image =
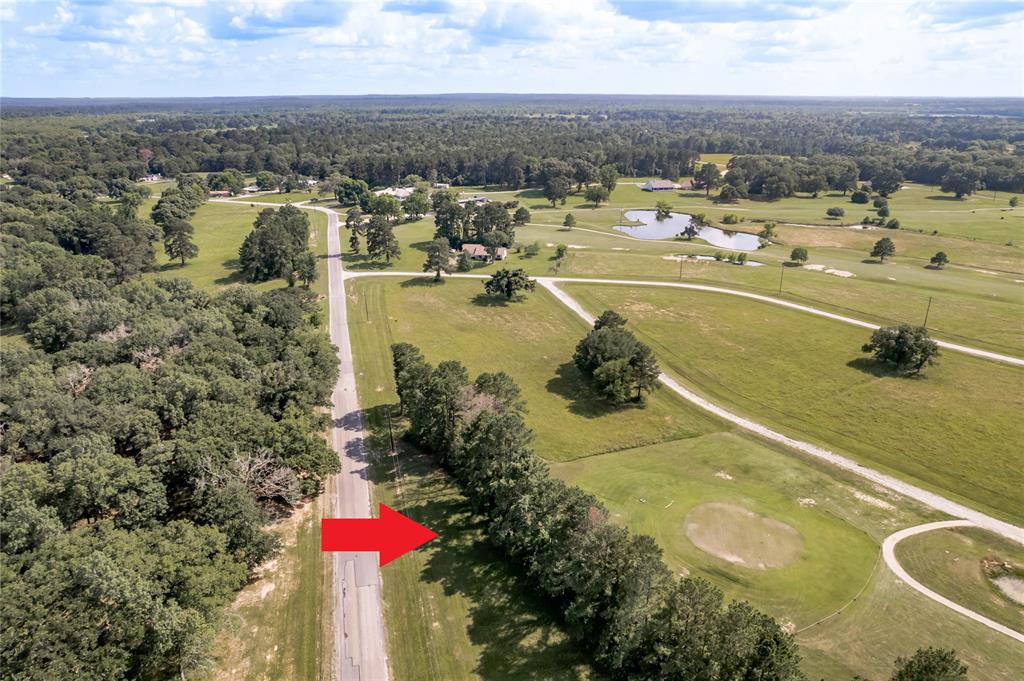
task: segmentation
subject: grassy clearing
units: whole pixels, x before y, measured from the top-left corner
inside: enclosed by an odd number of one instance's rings
[[[384,600],[392,671],[398,681],[432,681],[436,679],[538,680],[585,679],[590,677],[583,653],[562,634],[542,602],[517,580],[506,561],[486,542],[480,518],[474,515],[452,481],[427,458],[399,441],[399,456],[388,456],[387,420],[384,410],[396,403],[388,345],[397,338],[390,315],[400,309],[399,319],[407,319],[404,310],[418,310],[416,303],[400,304],[403,298],[421,299],[419,288],[403,288],[396,282],[349,282],[349,315],[360,399],[372,433],[371,443],[374,490],[379,500],[437,531],[441,538],[383,568]],[[447,286],[431,294],[442,308],[424,309],[420,313],[436,321],[451,315],[455,302],[443,302],[457,293],[471,316],[488,312],[469,303],[472,293],[467,287]],[[433,361],[455,357],[465,360],[472,370],[482,371],[452,346],[441,354],[439,333],[422,333],[431,325],[418,319],[416,341]],[[504,351],[498,368],[509,369]],[[487,338],[479,352],[486,352]]]
[[[363,357],[362,370],[366,375],[386,378],[366,387],[370,394],[387,391],[391,382],[389,343],[405,341],[417,343],[431,363],[455,358],[463,362],[472,377],[487,371],[506,370],[520,385],[530,410],[526,423],[538,434],[537,452],[545,458],[558,461],[704,434],[717,429],[715,421],[701,414],[681,412],[676,399],[667,393],[657,395],[643,408],[612,409],[592,389],[589,382],[577,370],[571,359],[576,343],[586,332],[586,326],[548,293],[539,289],[521,301],[507,304],[484,296],[480,281],[449,280],[437,285],[425,279],[407,280],[356,279],[348,286],[351,331],[362,340],[373,333],[373,346],[356,349]],[[551,418],[552,413],[561,415],[557,421]]]
[[[301,681],[323,678],[329,640],[322,629],[322,612],[325,594],[329,592],[329,579],[320,550],[319,527],[321,504],[315,501],[271,529],[282,541],[282,551],[261,569],[259,576],[241,592],[226,613],[216,646],[215,669],[209,678],[218,680]]]
[[[1024,567],[1024,548],[978,528],[953,528],[939,530],[909,537],[896,546],[896,557],[907,571],[924,585],[960,604],[1018,631],[1024,632],[1024,607],[1012,601],[995,586],[983,570],[982,561],[988,559],[1008,562],[1019,567]]]
[[[930,304],[929,326],[937,336],[1002,352],[1024,354],[1024,324],[1007,324],[1005,320],[1024,318],[1024,286],[1012,275],[954,267],[941,271],[926,269],[920,259],[898,257],[882,266],[867,257],[858,244],[843,240],[864,238],[858,231],[849,236],[849,230],[803,230],[837,237],[829,246],[811,247],[811,263],[854,273],[856,277],[847,279],[804,268],[787,268],[783,274],[778,266],[788,259],[791,245],[777,245],[752,253],[751,258],[769,265],[764,267],[741,267],[727,263],[665,259],[679,253],[710,255],[718,250],[695,241],[660,242],[635,239],[609,232],[606,222],[592,221],[589,210],[577,211],[580,228],[568,232],[560,226],[565,212],[552,213],[552,225],[535,223],[517,229],[516,236],[520,244],[539,243],[541,253],[532,257],[513,253],[507,261],[489,265],[478,263],[473,272],[488,273],[500,267],[521,267],[533,275],[550,275],[557,243],[572,245],[559,273],[563,277],[634,278],[687,281],[726,285],[768,294],[777,294],[782,273],[784,295],[794,300],[882,324],[923,321]],[[347,269],[369,271],[379,270],[420,271],[423,265],[426,245],[433,236],[433,220],[429,218],[397,226],[396,233],[402,248],[401,257],[390,264],[372,261],[365,255],[344,255]],[[903,239],[930,238],[901,232],[895,237],[900,248]],[[977,243],[978,250],[998,247]],[[343,241],[347,240],[347,231],[342,230]]]
[[[293,191],[287,192],[263,193],[255,195],[242,195],[232,198],[232,201],[243,204],[250,202],[277,203],[283,204],[292,203],[296,203],[316,198],[319,196],[316,192],[302,191]]]
[[[257,216],[265,207],[216,203],[207,203],[200,207],[192,221],[195,229],[195,242],[199,248],[199,255],[182,266],[177,261],[169,262],[161,247],[158,243],[158,257],[159,271],[148,275],[158,277],[185,277],[191,280],[196,287],[210,291],[216,291],[231,285],[246,283],[241,275],[238,262],[238,251],[244,239],[248,235]],[[327,293],[326,272],[326,215],[316,211],[307,211],[311,224],[311,249],[321,257],[320,278],[312,287],[323,296]],[[270,290],[287,286],[282,278],[250,285],[260,290]]]
[[[879,542],[895,529],[935,519],[935,515],[887,496],[885,492],[733,433],[716,424],[711,434],[551,465],[553,473],[596,492],[623,523],[657,538],[671,566],[707,577],[734,596],[741,597],[803,628],[847,605],[843,612],[798,633],[809,678],[887,677],[895,657],[927,644],[955,647],[971,665],[973,678],[1010,681],[1024,660],[1024,654],[1012,641],[990,636],[988,630],[922,598],[875,565]],[[495,609],[502,615],[520,597],[480,588],[479,575],[490,581],[495,568],[480,564],[466,546],[484,551],[463,528],[463,510],[436,501],[458,496],[426,460],[404,451],[399,461],[403,475],[396,480],[393,460],[377,461],[377,492],[417,519],[438,524],[446,541],[429,546],[385,568],[385,597],[396,678],[574,678],[581,673],[570,654],[535,645],[537,628],[524,625],[517,613],[502,635],[476,621]],[[384,417],[377,407],[395,402],[387,344],[405,339],[424,347],[430,359],[459,358],[473,370],[506,370],[522,384],[532,414],[543,413],[545,429],[538,433],[538,450],[551,449],[544,439],[575,427],[577,419],[562,401],[538,410],[542,380],[523,360],[522,334],[498,333],[479,340],[480,328],[453,325],[452,318],[479,315],[470,295],[458,295],[421,311],[409,333],[395,334],[395,318],[402,320],[419,297],[425,287],[382,281],[351,281],[349,305],[360,394],[382,441]],[[799,531],[805,545],[801,557],[779,570],[748,570],[700,551],[687,540],[682,523],[690,507],[708,501],[728,502],[789,524]],[[627,410],[618,425],[623,430],[642,428],[643,412]],[[523,330],[533,326],[536,313],[526,305],[512,307]],[[452,551],[456,565],[448,566],[430,553]],[[576,340],[577,332],[571,324],[562,329],[568,347]],[[449,285],[476,283],[448,281],[443,288],[448,299]],[[672,403],[678,412],[690,411],[683,403]],[[547,627],[542,616],[532,615],[532,621]],[[493,667],[472,661],[495,660]],[[438,580],[438,576],[451,573],[451,581]],[[506,587],[503,576],[493,582]]]
[[[783,431],[845,453],[866,464],[879,467],[1018,523],[1024,506],[1024,454],[1007,443],[1021,442],[1024,435],[1019,415],[1024,412],[1024,373],[1020,369],[948,352],[920,379],[897,378],[879,370],[859,349],[867,336],[866,331],[809,315],[716,294],[674,290],[565,285],[593,314],[612,307],[627,317],[641,338],[651,345],[665,369],[716,402]]]

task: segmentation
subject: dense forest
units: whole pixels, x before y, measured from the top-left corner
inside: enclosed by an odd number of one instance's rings
[[[195,256],[190,220],[212,189],[236,193],[250,175],[261,185],[315,179],[348,207],[354,247],[358,250],[362,208],[374,214],[363,233],[370,255],[390,258],[398,251],[389,227],[398,201],[372,200],[369,187],[428,182],[542,187],[552,205],[589,184],[610,192],[619,176],[688,176],[724,202],[746,195],[771,200],[798,192],[853,191],[865,180],[881,195],[897,191],[903,179],[934,183],[958,195],[984,188],[1024,191],[1024,110],[1014,101],[730,100],[500,97],[55,102],[3,101],[0,170],[9,177],[0,188],[0,311],[5,331],[20,332],[27,344],[4,343],[0,360],[0,582],[0,663],[10,678],[165,679],[205,669],[219,611],[276,547],[265,525],[317,493],[339,462],[322,435],[337,363],[313,295],[293,284],[316,277],[306,216],[294,207],[263,211],[239,251],[244,276],[254,282],[283,276],[289,288],[263,293],[241,285],[211,295],[185,280],[142,278],[156,269],[156,248],[181,261]],[[578,638],[595,641],[598,662],[616,676],[674,678],[716,666],[746,678],[798,678],[796,649],[774,621],[743,605],[722,605],[720,593],[703,583],[670,580],[657,547],[612,525],[598,502],[551,479],[531,451],[515,389],[501,376],[483,376],[471,386],[461,367],[449,362],[433,368],[412,356],[410,368],[395,367],[413,438],[446,465],[492,524],[492,536],[564,610],[564,620]],[[434,209],[439,236],[454,247],[471,237],[507,246],[525,217],[512,206],[462,207],[453,193],[423,194],[417,214]],[[135,181],[152,173],[175,179],[144,218],[139,214],[149,190]],[[570,524],[547,528],[522,495],[532,489]],[[672,618],[683,602],[701,605],[700,632]],[[707,151],[735,154],[726,173],[695,163]],[[636,576],[650,587],[643,593],[624,589]],[[510,455],[496,463],[491,449]]]

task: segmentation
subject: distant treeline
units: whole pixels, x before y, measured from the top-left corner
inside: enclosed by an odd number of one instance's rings
[[[783,100],[759,108],[734,104],[642,103],[526,97],[520,101],[476,99],[348,100],[333,107],[294,100],[295,108],[281,110],[282,103],[272,99],[245,109],[232,100],[217,100],[186,115],[172,112],[109,115],[5,116],[0,167],[20,182],[35,177],[60,183],[84,176],[105,181],[115,177],[137,178],[149,173],[215,172],[233,168],[251,175],[261,171],[322,179],[333,175],[359,178],[374,186],[390,185],[409,175],[457,184],[536,185],[544,161],[614,166],[621,175],[677,177],[692,174],[697,154],[721,152],[740,155],[843,156],[855,162],[863,181],[879,163],[894,167],[908,180],[937,183],[953,164],[967,164],[979,170],[986,189],[1024,191],[1024,156],[1017,146],[1024,138],[1024,118],[977,114],[967,103],[955,108],[966,115],[917,115],[914,103],[870,100]],[[1013,100],[993,100],[975,109],[1015,111]]]

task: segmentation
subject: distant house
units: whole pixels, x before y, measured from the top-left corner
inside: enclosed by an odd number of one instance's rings
[[[139,181],[145,183],[149,183],[160,182],[163,178],[161,174],[157,173],[158,174],[149,174],[141,177]]]
[[[260,187],[254,184],[242,188],[242,192],[249,194],[260,192]]]
[[[227,197],[231,196],[231,192],[228,190],[211,190],[208,192],[208,196],[213,197]]]
[[[461,205],[465,206],[470,205],[477,206],[484,205],[488,203],[492,202],[492,199],[485,197],[475,196],[471,198],[461,199],[457,202]]]
[[[304,181],[307,188],[311,188],[317,186],[319,182],[319,180],[311,178],[309,178]]]
[[[381,190],[377,190],[373,193],[378,196],[383,195],[393,196],[402,202],[414,192],[414,187],[389,187]]]
[[[467,253],[471,259],[475,260],[490,261],[491,257],[486,247],[480,244],[467,243],[462,245],[462,252]],[[502,246],[496,249],[494,260],[503,260],[507,258],[508,250]]]
[[[870,191],[872,188],[872,181],[870,180],[865,180],[861,182],[861,187],[862,189]]]
[[[652,180],[643,185],[642,189],[645,191],[669,191],[680,188],[679,186],[669,180],[657,179],[659,180]]]
[[[434,189],[449,189],[450,187],[450,183],[436,182],[432,185]]]
[[[694,189],[693,180],[686,180],[678,185],[678,188],[684,190],[690,190]]]

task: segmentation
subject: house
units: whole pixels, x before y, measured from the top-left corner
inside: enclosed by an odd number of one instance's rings
[[[679,186],[669,180],[657,179],[659,180],[652,180],[643,185],[642,189],[645,191],[671,191],[679,188]]]
[[[436,182],[432,185],[434,189],[447,189],[451,188],[449,183],[440,182]]]
[[[467,253],[471,259],[476,260],[490,261],[491,257],[486,247],[480,244],[467,243],[462,245],[462,252]],[[506,260],[508,252],[506,247],[500,247],[496,249],[494,260]]]
[[[304,179],[304,181],[307,188],[313,188],[319,184],[319,180],[311,178]]]
[[[149,183],[160,182],[163,178],[161,174],[157,173],[158,174],[149,174],[145,175],[138,180],[144,183]]]
[[[381,190],[377,190],[373,193],[378,196],[383,195],[393,196],[400,201],[403,201],[411,195],[414,191],[413,187],[389,187]]]
[[[487,197],[473,196],[475,197],[465,199],[461,199],[457,202],[461,205],[466,206],[479,206],[484,205],[491,202],[493,200]]]
[[[249,194],[260,192],[260,187],[254,184],[242,188],[242,192]]]
[[[228,190],[211,190],[208,192],[208,196],[213,197],[230,197],[232,193]]]
[[[688,179],[679,184],[677,188],[684,190],[690,190],[694,189],[693,181]]]

